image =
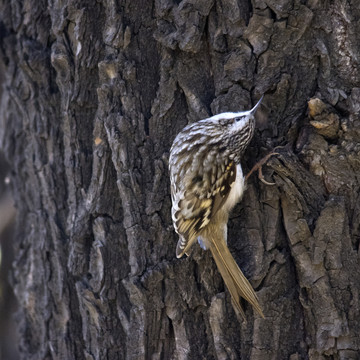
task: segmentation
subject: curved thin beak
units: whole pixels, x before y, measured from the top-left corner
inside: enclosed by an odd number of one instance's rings
[[[263,99],[264,95],[262,95],[262,96],[255,106],[250,110],[251,115],[252,114],[255,113],[256,110],[260,104]]]

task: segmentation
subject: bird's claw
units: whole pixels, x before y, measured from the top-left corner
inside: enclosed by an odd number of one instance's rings
[[[271,157],[275,155],[279,155],[280,154],[276,152],[272,152],[268,154],[253,166],[253,167],[247,175],[246,174],[245,180],[249,180],[248,179],[253,172],[258,171],[258,177],[260,181],[267,185],[275,185],[275,183],[271,183],[265,180],[265,179],[262,172],[262,167],[269,159]]]
[[[262,167],[261,165],[258,171],[258,177],[260,181],[267,185],[272,185],[270,186],[277,185],[273,182],[269,182],[266,180],[265,179],[262,172]]]

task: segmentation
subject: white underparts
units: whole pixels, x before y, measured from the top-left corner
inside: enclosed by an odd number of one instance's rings
[[[207,241],[203,239],[203,238],[199,236],[197,239],[198,239],[198,242],[200,246],[203,250],[208,250],[209,247],[208,246]]]
[[[245,179],[243,175],[242,169],[240,164],[237,164],[236,169],[236,178],[233,184],[228,197],[224,205],[225,208],[229,213],[235,205],[239,202],[243,194],[245,186]]]

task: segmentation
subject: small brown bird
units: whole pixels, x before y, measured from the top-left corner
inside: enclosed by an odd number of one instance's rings
[[[172,203],[172,218],[175,230],[180,235],[175,254],[179,258],[186,254],[197,238],[201,248],[210,249],[218,268],[231,295],[233,304],[245,320],[245,315],[240,303],[240,296],[248,301],[262,317],[264,317],[255,292],[233,258],[227,246],[227,224],[230,211],[241,198],[245,187],[245,180],[240,162],[244,151],[253,137],[255,125],[254,113],[261,102],[262,98],[251,110],[237,113],[227,112],[188,125],[176,136],[170,152],[169,167],[170,172]]]

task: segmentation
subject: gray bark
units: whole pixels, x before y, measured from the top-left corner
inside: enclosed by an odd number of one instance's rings
[[[1,67],[4,71],[0,113],[0,145],[11,166],[11,180],[17,213],[12,284],[19,306],[16,317],[22,359],[358,359],[360,350],[359,253],[360,225],[360,180],[359,61],[360,5],[357,1],[189,0],[20,1],[0,0]],[[264,169],[266,178],[275,180],[276,186],[265,186],[253,175],[241,203],[234,209],[229,224],[229,248],[258,293],[266,319],[261,319],[244,303],[248,324],[236,318],[227,292],[210,254],[196,247],[189,258],[175,259],[176,236],[171,225],[167,159],[172,140],[186,124],[219,112],[247,110],[261,94],[265,94],[263,109],[254,138],[243,159],[244,172],[275,146],[282,146]]]

